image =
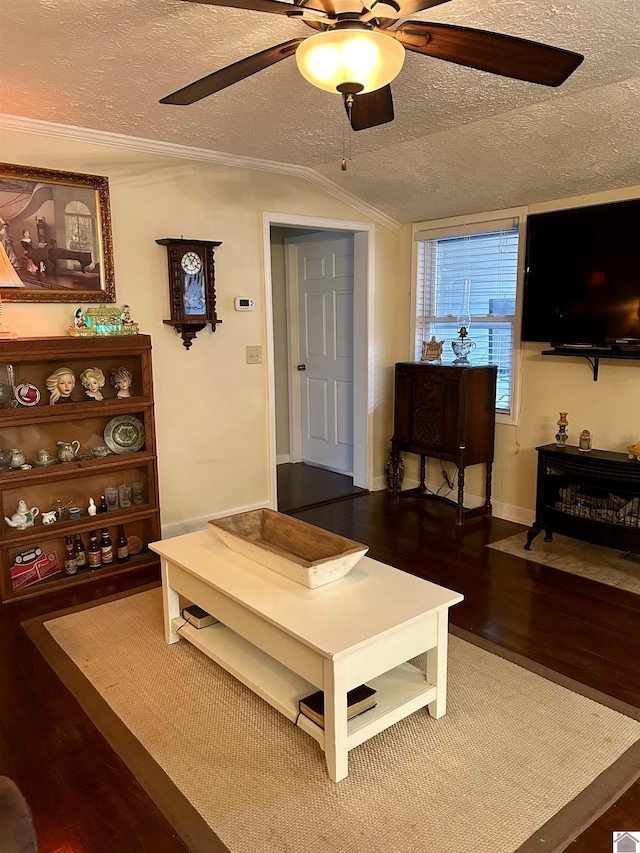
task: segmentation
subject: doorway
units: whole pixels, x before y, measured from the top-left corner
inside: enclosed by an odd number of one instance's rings
[[[265,245],[269,254],[266,264],[268,347],[271,355],[269,376],[270,388],[272,467],[272,506],[277,506],[278,478],[291,489],[286,501],[308,503],[303,483],[308,482],[310,497],[326,493],[329,500],[369,490],[370,479],[369,416],[369,312],[372,226],[299,217],[264,214]],[[337,376],[317,376],[313,359],[320,350],[323,358],[331,354],[331,369],[338,367],[343,372]],[[305,446],[303,434],[312,439],[313,447]],[[300,300],[300,280],[307,289]],[[310,334],[312,339],[310,347],[303,339]]]
[[[353,372],[354,341],[353,326],[354,283],[353,268],[353,235],[348,232],[318,232],[311,234],[285,238],[285,258],[289,360],[289,462],[308,464],[353,477],[353,427],[354,417]]]

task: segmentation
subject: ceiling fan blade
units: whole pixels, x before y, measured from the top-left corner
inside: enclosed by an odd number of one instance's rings
[[[294,54],[298,46],[305,38],[296,38],[254,54],[202,78],[161,99],[161,104],[188,105],[207,97],[264,69]]]
[[[208,5],[264,12],[302,18],[306,18],[324,21],[334,16],[326,12],[324,8],[318,9],[313,7],[296,5],[278,0],[185,0],[185,2],[193,2]]]
[[[363,94],[355,95],[351,107],[345,102],[345,108],[349,116],[351,125],[354,131],[370,128],[392,121],[394,117],[393,101],[390,86],[388,85],[377,90]]]
[[[469,67],[504,76],[549,86],[560,86],[583,61],[583,55],[540,43],[486,31],[439,23],[430,23],[418,21],[405,21],[395,32],[396,37],[406,49]]]

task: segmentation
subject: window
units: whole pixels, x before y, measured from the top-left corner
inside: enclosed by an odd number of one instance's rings
[[[497,364],[496,412],[506,420],[513,420],[515,389],[514,355],[519,343],[519,328],[517,322],[517,304],[520,240],[520,230],[524,217],[518,214],[505,217],[504,213],[495,218],[481,217],[484,221],[425,223],[413,229],[416,242],[415,335],[415,358],[420,361],[423,341],[444,340],[443,363],[450,364],[456,359],[450,343],[458,337],[460,328],[464,325],[475,349],[468,359],[474,364]]]

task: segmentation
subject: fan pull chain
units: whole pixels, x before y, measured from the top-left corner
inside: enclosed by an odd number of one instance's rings
[[[341,162],[341,171],[347,171],[347,160],[352,160],[351,137],[351,133],[349,133],[348,140],[348,152],[347,147],[346,126],[343,122],[342,126],[343,130],[343,158]],[[354,98],[353,94],[348,94],[344,96],[347,112],[347,119],[350,130],[351,128],[351,114]]]

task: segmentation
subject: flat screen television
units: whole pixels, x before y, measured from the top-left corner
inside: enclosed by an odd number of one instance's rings
[[[535,214],[528,217],[523,303],[522,341],[547,342],[555,346],[618,348],[640,348],[640,199]]]

